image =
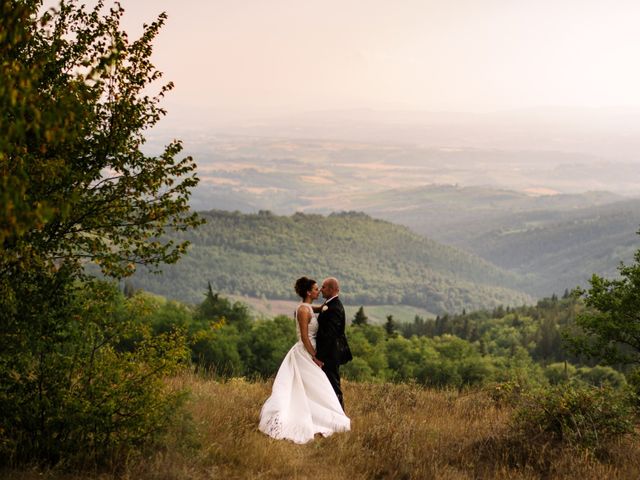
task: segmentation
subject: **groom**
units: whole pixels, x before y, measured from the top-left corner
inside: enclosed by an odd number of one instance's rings
[[[337,339],[344,334],[346,322],[344,308],[339,298],[339,284],[336,278],[331,277],[324,280],[321,287],[321,291],[325,302],[320,308],[320,312],[318,316],[318,330],[316,336],[316,357],[324,363],[322,367],[330,382],[335,392],[340,403],[344,411],[343,395],[340,386],[340,377],[339,373],[340,357],[337,345]]]

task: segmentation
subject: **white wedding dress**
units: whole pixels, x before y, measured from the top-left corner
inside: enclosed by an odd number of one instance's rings
[[[350,430],[350,419],[346,416],[328,379],[322,369],[316,365],[302,343],[299,325],[296,318],[297,343],[289,350],[278,371],[273,384],[272,393],[263,406],[260,415],[259,430],[276,439],[286,439],[301,444],[312,440],[317,433],[327,436],[335,432]],[[310,309],[312,315],[308,328],[308,337],[315,348],[315,338],[318,328],[318,321],[309,304],[302,303]]]

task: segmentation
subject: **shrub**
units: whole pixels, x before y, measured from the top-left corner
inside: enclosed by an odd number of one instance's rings
[[[635,368],[628,373],[626,377],[629,392],[632,399],[633,404],[638,414],[640,414],[640,368]]]
[[[500,382],[489,385],[484,389],[492,400],[495,402],[498,407],[511,406],[513,407],[519,403],[525,391],[525,387],[519,382],[515,380]]]
[[[361,358],[355,357],[352,361],[348,363],[343,367],[341,369],[342,375],[346,378],[350,380],[357,381],[370,381],[374,379],[373,371],[366,361]]]
[[[628,397],[623,394],[608,387],[598,387],[576,384],[570,384],[541,390],[523,396],[520,406],[515,412],[512,428],[517,435],[529,442],[536,444],[556,443],[580,448],[593,449],[604,446],[608,440],[634,431],[633,417]]]
[[[568,382],[571,378],[575,376],[576,372],[576,367],[566,362],[558,362],[547,365],[544,370],[544,374],[550,384],[555,385],[562,384]]]
[[[122,295],[114,285],[101,282],[77,284],[56,292],[57,302],[51,309],[32,316],[32,330],[39,332],[38,336],[17,329],[13,339],[21,345],[12,358],[4,356],[0,397],[0,459],[6,463],[38,462],[45,464],[61,464],[83,468],[101,464],[116,464],[154,442],[171,423],[175,410],[183,395],[167,388],[163,377],[178,371],[187,359],[185,340],[180,332],[172,332],[155,336],[132,315]]]
[[[610,386],[614,388],[620,388],[626,386],[626,380],[623,374],[608,366],[597,365],[593,367],[582,367],[577,370],[576,376],[580,380],[595,386]]]

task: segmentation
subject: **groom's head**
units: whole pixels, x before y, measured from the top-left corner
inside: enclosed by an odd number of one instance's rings
[[[322,294],[324,299],[329,299],[339,294],[339,284],[337,279],[333,277],[329,277],[323,281],[321,289]]]

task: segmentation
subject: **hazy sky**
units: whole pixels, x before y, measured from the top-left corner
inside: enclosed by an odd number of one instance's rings
[[[640,107],[640,1],[634,0],[383,0],[121,0],[126,11],[125,24],[131,32],[163,10],[170,16],[156,43],[154,62],[177,87],[166,103],[186,108],[197,107],[245,114],[357,108],[444,111],[488,111],[537,106]]]

